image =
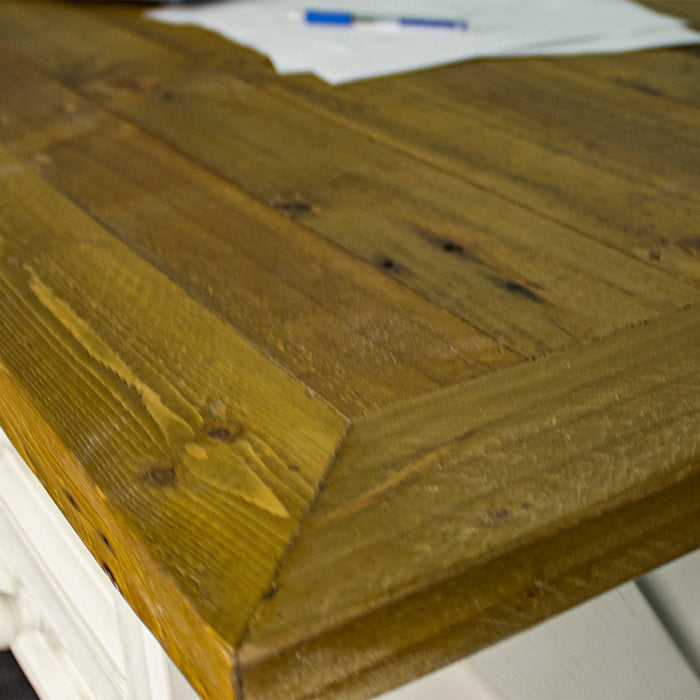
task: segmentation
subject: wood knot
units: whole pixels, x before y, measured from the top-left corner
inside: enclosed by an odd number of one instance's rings
[[[380,268],[388,271],[395,272],[399,272],[401,269],[400,265],[393,259],[389,257],[385,256],[379,256],[376,260],[376,265]]]
[[[162,488],[173,487],[177,485],[178,478],[176,468],[171,465],[153,465],[148,469],[144,475],[144,481],[150,486],[158,488]]]

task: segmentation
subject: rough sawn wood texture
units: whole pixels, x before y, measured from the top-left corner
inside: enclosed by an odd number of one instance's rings
[[[478,649],[700,545],[700,55],[695,47],[606,56],[480,61],[332,88],[309,76],[277,77],[265,58],[205,32],[144,21],[134,6],[5,2],[0,3],[0,424],[110,577],[204,698],[367,698]],[[659,10],[693,13],[692,3],[656,1]]]

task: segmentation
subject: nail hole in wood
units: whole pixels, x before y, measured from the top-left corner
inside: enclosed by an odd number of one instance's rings
[[[396,261],[389,257],[381,256],[377,261],[377,265],[381,268],[385,270],[392,271],[396,272],[400,270],[400,267]]]
[[[292,216],[296,214],[306,213],[311,210],[311,206],[305,202],[297,200],[290,200],[288,201],[284,201],[276,202],[272,205],[277,209],[286,213]]]
[[[523,285],[513,280],[503,280],[495,279],[494,281],[500,286],[508,291],[518,295],[536,303],[542,303],[543,299],[538,295]]]
[[[214,440],[226,442],[234,442],[240,438],[241,430],[239,427],[234,430],[220,426],[209,429],[207,432],[208,437]]]
[[[104,562],[102,562],[102,567],[105,572],[116,589],[121,593],[121,590],[119,585],[114,574],[108,565]]]
[[[463,250],[462,246],[452,241],[443,241],[442,247],[446,252],[450,252],[461,253]]]

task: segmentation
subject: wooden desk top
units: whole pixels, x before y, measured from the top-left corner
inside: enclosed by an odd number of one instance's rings
[[[279,78],[264,58],[204,32],[142,21],[135,7],[1,2],[0,7],[0,423],[103,567],[196,687],[209,699],[368,697],[477,649],[700,545],[700,53],[694,48],[581,58],[481,61],[332,89],[309,76]],[[657,2],[666,10],[699,14],[697,3]]]

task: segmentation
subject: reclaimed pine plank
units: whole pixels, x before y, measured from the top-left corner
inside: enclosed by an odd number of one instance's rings
[[[156,632],[196,686],[210,697],[231,697],[232,648],[244,630],[249,611],[263,593],[347,426],[344,418],[131,251],[4,150],[0,149],[0,417],[3,427],[74,525],[84,512],[88,523],[105,522],[99,538],[92,534],[93,553]],[[190,634],[202,647],[191,652]]]
[[[345,254],[341,249],[305,229],[287,217],[263,205],[155,139],[99,109],[16,58],[0,52],[0,88],[6,100],[2,110],[7,123],[0,129],[0,142],[38,168],[53,183],[199,301],[244,334],[269,355],[348,415],[355,415],[515,361],[518,357],[469,325],[387,277],[375,275],[374,268]]]
[[[269,69],[249,52],[232,52],[227,42],[188,31],[166,34],[158,24],[135,21],[133,15],[117,14],[119,23],[173,46],[219,61],[248,83],[261,85],[304,106],[477,185],[486,188],[652,264],[697,281],[700,277],[695,230],[700,208],[696,184],[700,147],[696,126],[699,105],[697,52],[692,48],[617,56],[484,61],[393,78],[384,82],[379,92],[372,81],[330,88],[310,77],[271,79]]]
[[[700,539],[700,378],[697,348],[700,341],[700,309],[696,308],[614,335],[594,344],[539,359],[369,416],[353,425],[272,589],[258,610],[238,655],[242,689],[252,697],[366,697],[452,660],[653,567],[659,551],[671,558],[697,546]]]
[[[217,61],[197,63],[178,51],[106,22],[99,13],[79,8],[31,9],[1,6],[4,30],[0,37],[88,95],[168,141],[274,207],[291,211],[295,218],[515,350],[530,355],[600,336],[691,302],[698,291],[643,263],[521,206],[340,125],[219,68]],[[102,36],[100,56],[80,52],[86,40],[72,38],[78,31]],[[34,37],[41,28],[41,42]]]

